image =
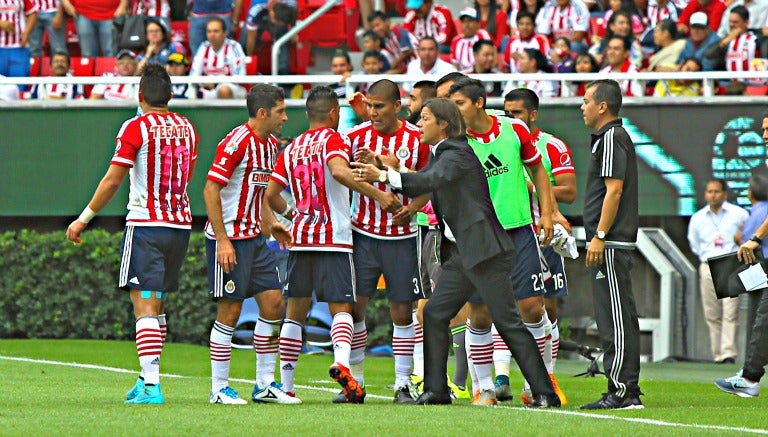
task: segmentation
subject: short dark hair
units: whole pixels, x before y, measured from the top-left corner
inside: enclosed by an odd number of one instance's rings
[[[416,82],[413,86],[413,90],[418,89],[421,91],[421,97],[424,102],[428,100],[436,97],[436,89],[435,82],[426,80]]]
[[[520,10],[517,14],[515,23],[520,22],[521,18],[529,18],[535,25],[536,17],[532,13],[526,10]]]
[[[249,91],[246,98],[246,103],[249,117],[256,117],[258,110],[264,108],[269,114],[278,102],[286,100],[285,99],[284,89],[268,84],[260,83],[254,85]]]
[[[490,40],[480,39],[473,44],[472,48],[473,54],[475,54],[479,52],[483,47],[484,46],[488,46],[494,49],[495,51],[496,47],[495,44],[491,41]]]
[[[597,61],[593,55],[589,53],[581,53],[576,56],[576,61],[583,57],[589,58],[588,59],[591,65],[591,72],[598,72],[600,68],[600,67]]]
[[[466,77],[466,75],[460,72],[451,72],[446,74],[435,82],[435,87],[437,88],[444,84],[448,82],[452,82],[462,77]]]
[[[215,16],[214,16],[209,19],[208,23],[206,23],[206,30],[207,32],[207,27],[209,23],[213,22],[217,22],[221,24],[222,30],[226,32],[227,28],[225,21],[221,17]]]
[[[693,62],[697,64],[699,68],[699,70],[702,70],[703,69],[703,65],[701,60],[695,57],[689,57],[685,59],[684,59],[682,63],[680,64],[681,66],[688,62]]]
[[[746,7],[742,5],[737,5],[739,6],[735,6],[730,10],[730,14],[737,14],[741,19],[746,21],[748,22],[750,17],[750,13],[749,11]]]
[[[431,36],[425,36],[420,39],[419,39],[417,47],[420,45],[422,41],[431,41],[434,43],[435,47],[439,47],[439,45],[435,38]]]
[[[67,62],[67,66],[71,64],[71,58],[68,52],[63,51],[59,50],[60,51],[55,51],[51,56],[49,61],[52,65],[53,59],[56,56],[62,56],[66,57]]]
[[[398,87],[395,83],[390,80],[386,79],[382,79],[373,83],[368,89],[367,95],[374,95],[383,97],[388,100],[394,102],[400,102],[400,92]]]
[[[525,108],[528,112],[531,112],[539,109],[539,99],[535,92],[529,89],[525,88],[516,88],[511,91],[504,96],[505,102],[522,101]]]
[[[472,103],[476,103],[479,99],[483,98],[483,107],[485,107],[487,94],[483,83],[479,80],[468,77],[463,77],[456,80],[449,90],[449,96],[458,93],[464,94],[466,96],[470,99]]]
[[[375,57],[379,62],[383,62],[383,58],[382,54],[378,51],[370,50],[363,52],[362,60],[364,61],[368,58]]]
[[[153,107],[163,107],[167,106],[172,94],[171,79],[164,66],[156,63],[149,63],[142,68],[139,86],[139,91],[142,95],[144,100]]]
[[[466,128],[462,117],[456,104],[449,99],[443,98],[433,98],[424,103],[424,108],[428,108],[432,113],[438,123],[442,122],[446,122],[448,126],[445,130],[447,137],[452,138],[464,138]]]
[[[606,102],[610,115],[618,116],[620,110],[622,105],[622,95],[620,86],[615,80],[609,79],[601,79],[589,83],[586,87],[586,89],[595,88],[593,96],[596,103]]]
[[[629,51],[631,48],[631,44],[629,38],[616,35],[609,37],[607,44],[614,40],[619,40],[622,42],[622,46],[624,51]]]
[[[371,38],[380,42],[381,44],[381,37],[372,30],[367,30],[363,33],[362,38]]]
[[[728,186],[727,182],[723,179],[717,178],[713,178],[707,181],[707,185],[711,183],[716,183],[720,185],[721,186],[721,190],[727,193],[728,190]]]
[[[376,10],[378,11],[374,11],[368,15],[367,20],[368,24],[369,23],[378,18],[382,20],[382,21],[386,21],[389,20],[388,16],[382,11]]]
[[[338,97],[335,93],[334,90],[327,86],[318,86],[311,90],[306,100],[306,110],[309,121],[323,121],[327,119],[331,110],[338,106]]]
[[[549,73],[553,73],[553,68],[549,61],[541,51],[537,49],[530,48],[526,48],[524,51],[528,57],[532,59],[536,64],[537,71],[541,71]]]
[[[331,59],[332,60],[335,58],[343,58],[345,59],[347,63],[351,65],[351,59],[349,53],[346,51],[341,49],[337,49],[334,53]]]
[[[768,177],[761,175],[754,174],[749,180],[748,188],[751,195],[756,201],[768,201]]]
[[[670,36],[674,41],[680,38],[680,35],[676,23],[672,20],[668,19],[664,19],[657,23],[656,27],[663,31],[669,32]]]

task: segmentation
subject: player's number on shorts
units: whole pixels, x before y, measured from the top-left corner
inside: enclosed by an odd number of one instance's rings
[[[544,281],[542,272],[538,274],[532,274],[531,277],[532,282],[534,291],[540,291],[545,289]]]
[[[565,287],[565,280],[564,273],[559,273],[552,276],[552,279],[554,282],[555,289],[560,289]]]
[[[299,165],[294,168],[293,175],[300,183],[301,192],[300,197],[297,201],[297,208],[300,212],[305,213],[311,208],[318,211],[322,211],[324,203],[320,197],[323,195],[324,177],[323,165],[318,162],[313,162],[308,165]]]

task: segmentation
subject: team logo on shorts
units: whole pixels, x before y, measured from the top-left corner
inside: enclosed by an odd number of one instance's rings
[[[229,280],[225,285],[224,289],[227,293],[231,294],[235,292],[236,287],[234,282],[232,281],[234,280]]]
[[[396,152],[396,156],[401,159],[404,160],[410,158],[411,154],[410,150],[404,145],[403,144]]]
[[[234,143],[230,143],[224,148],[224,152],[230,155],[232,155],[238,149],[238,145],[237,144],[233,142]]]

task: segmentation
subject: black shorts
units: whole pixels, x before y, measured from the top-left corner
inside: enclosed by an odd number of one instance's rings
[[[290,251],[288,259],[288,273],[284,289],[287,297],[311,297],[314,290],[318,301],[323,302],[356,302],[356,292],[354,278],[354,267],[352,254],[347,252],[303,251]]]
[[[388,300],[395,302],[411,302],[424,298],[420,281],[419,268],[420,239],[416,237],[395,240],[374,238],[354,231],[353,235],[356,287],[360,296],[373,297],[377,289],[379,277],[383,274],[386,284]]]
[[[440,230],[420,226],[419,230],[422,240],[422,247],[420,261],[420,276],[422,289],[424,293],[425,298],[429,298],[433,292],[441,271],[440,258],[440,247],[442,235]]]
[[[179,285],[179,273],[188,248],[190,230],[157,226],[137,226],[129,225],[125,227],[121,243],[121,263],[118,282],[118,288],[126,291],[134,290],[168,292],[177,290]]]
[[[563,297],[568,295],[567,279],[564,266],[563,257],[559,254],[551,247],[549,246],[541,248],[541,250],[549,269],[551,276],[549,280],[545,281],[546,292],[545,293],[545,298],[554,298]]]
[[[216,240],[206,238],[206,250],[208,266],[209,296],[214,300],[224,297],[235,300],[243,300],[263,291],[283,288],[280,283],[274,254],[269,248],[263,234],[253,238],[231,241],[235,251],[237,263],[229,273],[224,273],[217,260],[218,245]]]

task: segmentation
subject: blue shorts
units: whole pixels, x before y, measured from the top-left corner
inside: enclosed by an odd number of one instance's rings
[[[274,253],[270,250],[263,234],[256,237],[239,240],[231,240],[234,248],[237,263],[229,273],[224,273],[217,260],[217,241],[206,237],[206,250],[208,266],[209,296],[214,300],[224,297],[234,300],[243,300],[263,291],[269,290],[282,289],[280,282]]]
[[[546,292],[545,293],[545,298],[555,298],[564,297],[568,295],[567,279],[564,266],[563,257],[556,252],[551,246],[541,248],[542,253],[544,256],[551,275],[550,279],[545,281]]]
[[[121,263],[118,284],[118,288],[125,290],[146,290],[168,292],[177,290],[179,285],[179,273],[188,248],[190,230],[155,226],[139,226],[127,225],[124,231],[121,243]]]
[[[335,303],[340,302],[356,302],[356,292],[353,277],[354,268],[352,254],[347,252],[303,251],[290,251],[288,259],[288,273],[284,288],[286,297],[311,297],[314,290],[318,301]]]
[[[395,302],[411,302],[425,298],[422,291],[421,280],[419,272],[420,240],[417,236],[410,238],[394,240],[374,238],[354,231],[353,235],[356,287],[360,296],[373,297],[377,289],[379,277],[383,274],[386,283],[388,300]]]

